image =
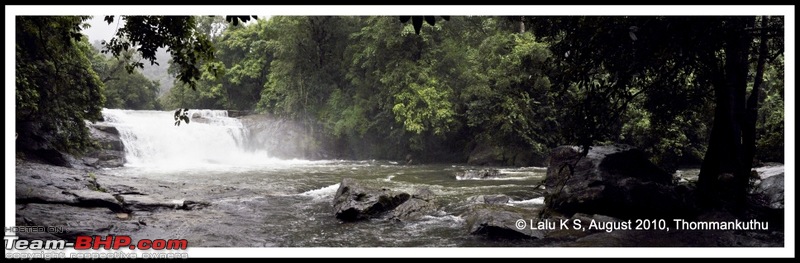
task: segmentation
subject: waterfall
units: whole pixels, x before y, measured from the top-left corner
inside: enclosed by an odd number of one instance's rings
[[[226,110],[189,110],[190,124],[183,123],[179,126],[174,125],[173,111],[151,111],[104,109],[103,114],[105,121],[118,129],[126,151],[126,166],[143,167],[171,167],[176,168],[215,165],[249,165],[263,163],[270,159],[265,151],[258,151],[246,146],[247,130],[238,119],[228,117]]]

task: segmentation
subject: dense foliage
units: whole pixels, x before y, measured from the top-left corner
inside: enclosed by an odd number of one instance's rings
[[[209,108],[243,110],[270,114],[298,121],[313,140],[305,146],[308,152],[327,150],[336,158],[380,158],[462,162],[482,154],[490,157],[483,164],[541,165],[542,158],[552,147],[564,144],[591,145],[620,142],[643,148],[658,165],[669,170],[682,165],[704,165],[706,174],[742,171],[750,165],[722,167],[732,160],[747,160],[751,153],[760,161],[783,161],[783,20],[779,17],[469,17],[435,18],[418,29],[411,23],[401,23],[397,17],[274,17],[233,24],[222,17],[127,17],[116,38],[103,46],[116,57],[106,58],[95,51],[77,35],[83,17],[17,18],[17,120],[30,122],[39,119],[60,149],[79,149],[87,145],[81,121],[98,119],[100,107],[143,109],[170,108]],[[177,77],[175,85],[157,101],[159,83],[145,79],[134,69],[155,58],[158,48],[168,48],[171,56],[170,72]],[[737,103],[729,104],[720,98],[735,95]],[[737,156],[707,158],[729,152]],[[757,94],[755,102],[746,101],[749,94]],[[54,96],[66,89],[72,91],[66,95]],[[730,139],[743,136],[737,144]],[[755,150],[748,148],[752,139]]]
[[[669,149],[679,155],[691,141],[685,128],[708,126],[710,130],[698,182],[702,193],[714,193],[720,196],[705,196],[709,200],[724,200],[736,203],[743,203],[756,151],[758,112],[767,64],[773,65],[783,51],[783,18],[759,17],[584,17],[530,18],[537,35],[545,36],[553,43],[551,47],[559,61],[560,76],[556,76],[559,84],[577,86],[586,93],[577,114],[588,121],[576,127],[574,136],[584,148],[590,146],[597,140],[616,140],[623,120],[622,116],[640,93],[644,95],[642,106],[649,114],[649,125],[654,128],[650,137],[661,135],[668,138],[654,141],[654,150]],[[712,116],[712,123],[701,126],[704,116]],[[704,111],[709,100],[713,105],[713,113]],[[573,120],[572,125],[581,123]]]
[[[157,49],[169,46],[172,62],[176,65],[178,78],[192,86],[198,71],[194,66],[206,59],[211,59],[212,48],[203,34],[195,33],[195,17],[130,16],[118,31],[115,38],[105,44],[104,52],[109,52],[124,61],[102,61],[80,31],[90,25],[83,23],[90,17],[80,16],[17,16],[15,25],[16,91],[16,114],[17,150],[36,153],[41,150],[55,150],[78,154],[83,152],[94,145],[84,122],[100,120],[102,106],[148,109],[158,108],[152,92],[158,90],[157,84],[134,72],[135,68],[145,65],[137,59],[130,59],[135,55],[155,63]],[[114,18],[108,17],[110,23]]]
[[[106,99],[104,108],[130,109],[141,110],[153,110],[161,108],[158,99],[158,95],[160,87],[159,81],[147,79],[138,68],[128,72],[125,68],[131,61],[139,59],[132,50],[125,53],[119,57],[106,57],[93,47],[83,52],[90,57],[92,67],[99,77],[105,86],[104,95]]]
[[[16,68],[16,131],[19,137],[18,141],[35,148],[52,148],[77,154],[93,145],[83,120],[95,121],[101,118],[101,109],[105,102],[103,84],[91,66],[90,60],[83,51],[91,49],[90,45],[80,33],[82,22],[88,17],[37,17],[17,16],[16,21],[16,44],[15,48]]]

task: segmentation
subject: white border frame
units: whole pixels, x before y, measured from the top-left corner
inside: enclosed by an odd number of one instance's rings
[[[15,121],[14,76],[15,62],[14,43],[15,16],[25,15],[200,15],[251,14],[263,16],[278,15],[510,15],[702,15],[776,15],[785,16],[785,146],[785,186],[785,213],[786,219],[784,248],[751,248],[747,247],[725,248],[544,248],[540,247],[520,248],[208,248],[192,247],[187,250],[191,257],[445,257],[622,257],[795,257],[795,163],[795,75],[795,21],[794,6],[481,6],[252,6],[174,6],[6,6],[5,23],[6,88],[5,93],[5,226],[13,226],[15,222],[15,152],[14,141]]]

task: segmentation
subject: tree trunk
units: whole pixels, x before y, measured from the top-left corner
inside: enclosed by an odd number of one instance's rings
[[[746,159],[742,128],[747,125],[745,114],[745,98],[749,65],[748,60],[748,48],[752,40],[744,29],[753,24],[753,18],[735,17],[730,20],[726,38],[724,68],[721,72],[715,72],[714,81],[715,101],[716,105],[715,114],[709,145],[699,174],[698,185],[701,195],[701,201],[706,205],[739,208],[744,204],[752,161]]]
[[[742,172],[750,173],[750,171],[755,154],[756,132],[756,125],[758,116],[758,104],[761,85],[763,82],[764,69],[768,55],[768,40],[767,31],[769,18],[766,16],[761,16],[761,24],[760,41],[758,51],[758,58],[756,66],[756,73],[754,78],[752,90],[747,100],[745,120],[745,127],[743,128],[744,158],[745,161],[750,160],[750,165],[741,168],[748,169]]]

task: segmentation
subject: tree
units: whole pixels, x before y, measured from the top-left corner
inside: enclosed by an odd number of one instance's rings
[[[273,113],[299,121],[303,126],[309,136],[315,137],[319,130],[318,121],[322,108],[330,94],[341,87],[345,76],[344,54],[349,34],[353,31],[353,18],[345,17],[272,17],[266,26],[272,37],[266,43],[267,52],[272,54],[273,58],[269,66],[270,73],[262,91],[257,107],[259,111]],[[317,145],[315,141],[303,146],[309,154]]]
[[[781,55],[774,60],[766,68],[764,72],[764,84],[761,90],[763,94],[763,100],[759,109],[757,123],[757,127],[756,158],[761,161],[784,162],[784,104],[783,93],[784,87],[783,56]]]
[[[531,33],[518,33],[514,30],[497,30],[494,34],[485,38],[477,48],[475,55],[481,57],[482,62],[473,73],[477,76],[478,80],[465,88],[461,94],[465,107],[466,122],[469,127],[477,132],[474,139],[479,142],[487,141],[494,145],[513,145],[538,153],[545,152],[558,142],[556,126],[560,115],[555,103],[558,94],[550,91],[551,85],[547,74],[549,70],[548,61],[551,55],[547,45],[537,41]],[[494,19],[487,21],[499,25],[503,20]],[[560,98],[568,98],[570,94],[561,94]]]
[[[93,145],[84,121],[95,121],[101,119],[101,110],[105,102],[103,83],[94,71],[86,53],[91,47],[82,37],[80,30],[88,25],[82,23],[90,17],[82,16],[17,16],[16,21],[16,114],[18,139],[17,146],[22,151],[55,150],[73,153],[81,153]],[[194,31],[194,21],[192,17],[127,16],[125,25],[117,31],[117,37],[105,44],[107,51],[117,56],[134,47],[142,57],[154,63],[157,49],[161,47],[169,47],[180,80],[191,85],[199,76],[198,63],[213,58],[212,47],[203,35]],[[126,68],[131,71],[136,67],[142,67],[144,63],[132,61]],[[105,17],[110,24],[114,17]]]
[[[82,51],[90,58],[93,68],[105,85],[104,94],[106,100],[104,108],[114,108],[144,110],[152,110],[160,108],[157,98],[159,92],[160,86],[159,82],[155,80],[150,80],[143,75],[140,70],[136,69],[132,72],[124,70],[125,66],[129,64],[131,60],[137,60],[132,49],[117,58],[108,58],[99,53],[94,47],[88,47]]]
[[[103,84],[91,66],[90,61],[81,49],[91,48],[89,42],[80,33],[82,23],[89,17],[48,17],[16,16],[16,45],[15,49],[16,67],[16,131],[19,136],[17,146],[19,150],[55,149],[72,153],[80,153],[93,145],[83,120],[95,121],[100,119],[102,106],[105,100]]]
[[[387,147],[404,150],[399,155],[409,149],[422,152],[437,141],[436,137],[442,138],[452,133],[456,128],[454,99],[456,95],[450,79],[445,78],[443,67],[448,67],[440,60],[442,53],[440,47],[442,39],[441,26],[435,26],[421,35],[416,35],[410,26],[406,26],[389,17],[371,17],[366,19],[360,30],[352,35],[352,43],[348,48],[352,58],[348,75],[352,88],[342,90],[346,97],[352,97],[351,101],[357,102],[348,105],[347,125],[358,127],[362,135],[374,136]]]
[[[157,64],[156,55],[159,48],[166,48],[173,58],[171,62],[175,67],[176,78],[194,89],[196,81],[202,77],[198,65],[205,61],[210,61],[214,58],[213,54],[214,50],[210,40],[206,33],[216,29],[208,27],[206,31],[195,30],[196,20],[191,16],[122,16],[125,21],[123,27],[119,28],[114,38],[107,42],[102,42],[105,47],[104,52],[109,52],[115,56],[119,56],[129,49],[133,48],[152,64]],[[127,69],[131,72],[135,67],[142,68],[144,63],[133,61]],[[114,16],[106,16],[104,20],[111,24],[114,20]]]
[[[179,78],[174,79],[174,86],[162,100],[163,104],[172,108],[189,108],[222,109],[226,107],[229,102],[224,85],[222,80],[226,70],[224,63],[216,59],[207,59],[195,62],[192,66],[197,69],[191,82],[187,82]],[[215,46],[221,41],[222,35],[228,28],[222,17],[216,16],[198,16],[192,18],[194,25],[194,31],[208,41],[208,45]],[[172,75],[180,75],[184,67],[171,61],[167,72]],[[214,49],[211,55],[215,57],[219,50]]]
[[[223,32],[216,44],[217,50],[216,57],[225,66],[224,75],[221,79],[228,103],[225,108],[243,110],[252,110],[260,99],[261,91],[268,79],[270,71],[270,65],[273,59],[273,54],[268,48],[268,42],[272,37],[265,21],[258,21],[245,26],[231,26]]]
[[[587,96],[579,110],[579,117],[590,121],[573,136],[586,148],[598,139],[611,137],[618,128],[614,125],[627,105],[641,93],[653,107],[653,114],[663,116],[679,116],[698,100],[703,100],[708,91],[712,91],[715,110],[711,132],[698,183],[708,205],[717,205],[719,201],[739,207],[743,204],[753,159],[755,120],[761,76],[762,60],[782,52],[782,48],[768,48],[767,39],[782,37],[782,18],[761,18],[761,27],[756,27],[756,17],[561,17],[531,19],[537,34],[550,37],[556,58],[563,70],[558,82],[567,85],[576,85],[587,92]],[[750,100],[746,99],[751,58],[758,59]],[[759,43],[759,49],[753,48],[753,43]],[[754,41],[754,36],[761,34],[759,40]]]

